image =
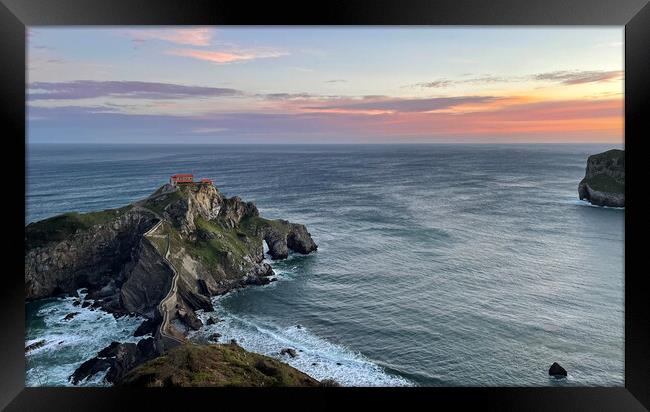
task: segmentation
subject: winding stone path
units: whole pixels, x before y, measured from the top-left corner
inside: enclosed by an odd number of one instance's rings
[[[161,353],[173,347],[183,344],[186,341],[168,332],[170,325],[170,312],[175,309],[176,301],[177,284],[179,275],[177,270],[169,259],[170,249],[171,244],[169,234],[167,234],[167,248],[163,258],[172,270],[173,274],[171,286],[167,294],[161,301],[158,306],[158,310],[162,318],[161,322],[156,333],[156,346]],[[148,209],[142,208],[153,213],[159,218],[158,222],[143,235],[146,237],[161,237],[153,234],[163,223],[163,219],[154,212]]]

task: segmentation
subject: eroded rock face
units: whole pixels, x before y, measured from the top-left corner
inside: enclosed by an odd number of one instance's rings
[[[151,243],[146,239],[142,238],[133,252],[133,256],[125,268],[125,274],[126,280],[120,289],[120,297],[123,308],[130,313],[136,313],[152,319],[155,315],[155,311],[158,304],[167,293],[173,276],[173,271]]]
[[[289,250],[303,254],[307,254],[317,250],[317,246],[304,225],[300,224],[291,223],[285,220],[277,220],[262,227],[260,232],[269,249],[269,254],[273,260],[284,259],[288,257]]]
[[[105,380],[110,383],[115,383],[122,379],[127,372],[137,366],[157,356],[154,346],[154,338],[148,338],[142,340],[137,343],[125,343],[113,342],[108,346],[100,351],[97,356],[88,360],[81,364],[69,378],[72,383],[76,385],[100,372],[108,370]]]
[[[138,243],[143,233],[155,224],[155,216],[142,211],[126,211],[115,215],[115,218],[88,228],[73,228],[77,223],[72,216],[65,215],[30,224],[25,228],[26,238],[25,263],[25,293],[28,300],[46,297],[62,293],[72,294],[78,289],[84,287],[93,290],[106,286],[120,271],[121,267],[131,259],[131,251]],[[71,227],[74,231],[60,241],[49,241],[60,235],[62,225]]]
[[[593,155],[588,158],[585,176],[578,186],[578,192],[580,200],[586,200],[595,205],[601,206],[618,207],[625,207],[625,154],[623,150],[618,150],[614,149],[595,155]]]

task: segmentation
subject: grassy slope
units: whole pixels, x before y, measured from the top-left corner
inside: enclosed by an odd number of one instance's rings
[[[285,223],[279,220],[271,220],[263,218],[259,216],[252,216],[254,217],[249,217],[243,220],[240,224],[241,229],[245,232],[252,235],[256,234],[260,230],[266,226],[270,226],[280,233],[284,232],[285,233],[289,233],[289,226]]]
[[[47,243],[64,240],[75,233],[78,230],[85,230],[93,226],[109,222],[129,210],[132,206],[126,206],[121,208],[81,214],[76,212],[70,212],[27,225],[25,228],[26,250],[46,245]]]
[[[265,356],[249,352],[236,345],[231,344],[221,345],[200,345],[186,344],[173,349],[162,356],[145,363],[130,371],[123,380],[122,385],[149,386],[305,386],[318,386],[318,381],[286,364]]]

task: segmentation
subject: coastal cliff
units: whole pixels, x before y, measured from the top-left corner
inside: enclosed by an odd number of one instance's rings
[[[589,201],[592,205],[615,207],[625,207],[625,154],[624,150],[613,149],[605,152],[590,156],[588,157],[585,176],[579,184],[578,189],[579,199]]]
[[[87,289],[86,299],[94,301],[93,305],[118,316],[137,314],[147,319],[140,329],[140,334],[152,333],[153,337],[138,345],[115,343],[104,351],[116,354],[114,358],[121,361],[107,361],[106,355],[91,359],[70,378],[75,383],[101,370],[109,369],[109,374],[116,383],[130,369],[144,362],[158,357],[175,347],[188,345],[185,335],[188,331],[199,329],[203,324],[194,312],[199,309],[212,310],[211,297],[248,285],[267,284],[274,273],[270,265],[264,261],[263,241],[267,243],[272,260],[286,258],[290,250],[304,255],[316,250],[317,246],[305,226],[282,220],[269,220],[260,216],[256,206],[237,197],[227,198],[210,183],[188,183],[177,185],[165,184],[148,197],[122,208],[84,214],[68,213],[30,224],[25,227],[25,290],[28,301],[64,294],[75,295],[79,288]]]

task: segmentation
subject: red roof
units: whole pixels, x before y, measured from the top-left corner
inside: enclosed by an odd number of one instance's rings
[[[172,178],[185,177],[193,177],[193,174],[189,174],[185,173],[186,174],[175,174],[171,176]]]
[[[202,178],[201,181],[203,183],[212,183],[212,180],[207,178]]]

